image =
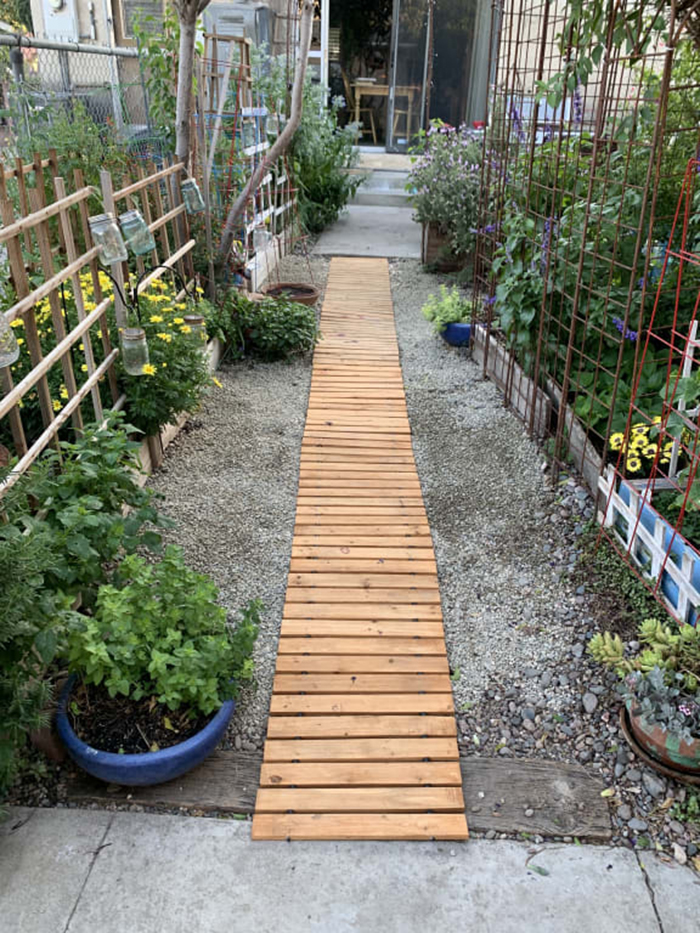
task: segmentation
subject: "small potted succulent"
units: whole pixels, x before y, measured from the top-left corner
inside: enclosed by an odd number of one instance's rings
[[[461,346],[468,345],[471,337],[471,322],[472,312],[468,300],[461,295],[458,288],[454,286],[448,290],[445,285],[440,285],[440,296],[431,294],[422,309],[424,317],[433,324],[435,332],[441,335],[447,343],[453,346]]]
[[[57,730],[71,757],[88,773],[104,781],[129,786],[157,784],[177,777],[199,764],[219,743],[231,718],[239,685],[253,678],[252,652],[261,606],[256,600],[248,604],[236,626],[229,624],[226,610],[217,604],[218,590],[210,579],[186,567],[180,549],[170,545],[159,563],[149,563],[137,555],[127,555],[115,571],[111,584],[100,586],[93,611],[74,620],[67,637],[67,660],[71,675],[61,695],[57,717]]]
[[[668,626],[655,619],[647,619],[639,626],[639,640],[626,648],[618,635],[599,633],[591,639],[589,651],[596,660],[617,672],[622,682],[621,692],[625,700],[631,733],[643,750],[662,765],[677,772],[700,773],[700,629],[687,624]]]

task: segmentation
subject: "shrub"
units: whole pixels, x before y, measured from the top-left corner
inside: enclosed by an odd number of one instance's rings
[[[457,255],[467,254],[473,247],[479,207],[482,148],[482,141],[465,125],[457,129],[436,120],[425,135],[425,151],[415,159],[406,187],[411,191],[416,220],[421,223],[435,223],[449,238],[453,252]]]
[[[293,355],[305,353],[313,349],[319,337],[317,320],[314,308],[287,299],[267,297],[260,301],[252,301],[237,291],[231,291],[226,299],[224,317],[219,319],[228,341],[268,361],[285,359]]]
[[[86,684],[103,685],[111,697],[122,695],[137,700],[151,696],[172,710],[188,709],[194,714],[208,715],[235,694],[240,683],[251,679],[253,674],[252,649],[256,636],[261,604],[255,600],[247,606],[235,628],[228,625],[226,611],[217,604],[218,591],[212,580],[186,567],[180,548],[169,546],[159,564],[151,565],[137,555],[129,555],[120,565],[115,583],[100,588],[94,613],[73,626],[68,636],[68,658],[70,669],[81,677]]]
[[[456,285],[448,290],[445,285],[440,285],[440,297],[431,294],[422,309],[424,317],[433,324],[436,333],[441,333],[447,325],[453,323],[468,322],[471,318],[471,309],[467,300],[460,293]]]

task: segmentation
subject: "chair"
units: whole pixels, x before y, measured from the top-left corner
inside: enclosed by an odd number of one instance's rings
[[[395,143],[399,123],[402,117],[404,118],[406,129],[406,136],[407,140],[410,140],[412,126],[409,126],[409,113],[410,115],[410,123],[414,123],[415,112],[408,109],[403,109],[398,107],[395,102],[393,113],[393,118],[392,137]],[[408,97],[406,97],[406,107],[408,107]]]
[[[377,145],[377,139],[376,128],[374,118],[373,108],[369,107],[361,107],[359,111],[360,121],[360,127],[358,132],[364,134],[371,131],[373,143]],[[354,119],[355,109],[356,104],[352,87],[345,71],[341,68],[341,73],[346,95],[346,104]],[[365,128],[362,118],[363,113],[369,113],[370,131]]]

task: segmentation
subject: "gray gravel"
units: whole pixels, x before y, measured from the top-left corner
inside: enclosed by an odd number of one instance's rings
[[[439,281],[411,260],[392,263],[392,287],[414,450],[436,551],[449,656],[454,675],[454,693],[458,709],[476,700],[494,673],[513,675],[552,668],[570,639],[558,620],[556,611],[570,604],[576,595],[558,583],[559,576],[550,565],[539,530],[553,498],[541,471],[542,457],[515,416],[504,409],[495,385],[482,379],[480,368],[465,356],[465,351],[453,349],[435,335],[420,309]],[[528,676],[523,700],[539,698],[539,686]]]
[[[286,363],[239,362],[223,366],[217,374],[223,388],[213,389],[204,406],[166,452],[163,466],[148,484],[164,496],[161,509],[177,522],[167,539],[181,546],[190,565],[210,575],[220,588],[222,605],[234,613],[250,599],[258,597],[266,604],[255,652],[257,688],[244,691],[229,729],[229,745],[249,751],[263,746],[291,548],[298,480],[298,467],[310,379],[311,359],[307,357]],[[283,259],[279,277],[309,281],[309,262],[300,255]],[[328,261],[316,256],[311,260],[313,277],[319,287],[325,288]]]

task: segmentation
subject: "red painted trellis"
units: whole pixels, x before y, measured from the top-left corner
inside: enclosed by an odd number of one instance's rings
[[[605,509],[599,513],[600,537],[605,537],[655,596],[678,621],[695,623],[700,612],[700,553],[683,536],[683,525],[689,510],[695,510],[694,499],[700,500],[696,479],[700,462],[700,406],[686,407],[687,381],[700,376],[698,325],[700,254],[691,250],[693,205],[700,160],[689,160],[661,270],[649,329],[643,334],[644,344],[639,360],[624,433],[615,466],[609,465],[598,483],[605,500]],[[642,395],[644,367],[664,360],[667,369],[660,416],[649,415],[651,398]],[[647,437],[647,454],[653,454],[648,477],[641,479],[630,478],[629,468],[635,438]],[[654,495],[673,490],[679,511],[676,521],[662,516],[654,504]],[[660,308],[673,289],[673,323],[665,323]]]

